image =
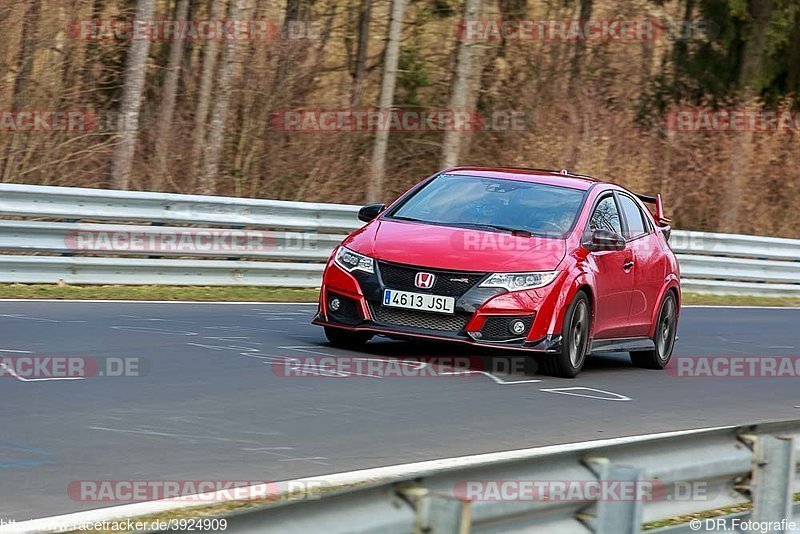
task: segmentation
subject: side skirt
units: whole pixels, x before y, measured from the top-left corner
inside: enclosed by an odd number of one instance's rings
[[[605,339],[601,340],[592,340],[588,353],[600,351],[646,351],[655,349],[655,344],[652,339],[645,337],[633,337],[631,338]]]

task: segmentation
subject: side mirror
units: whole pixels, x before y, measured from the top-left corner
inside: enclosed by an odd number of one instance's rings
[[[624,250],[626,245],[623,236],[615,232],[601,229],[595,229],[582,244],[583,247],[590,251],[599,251]]]
[[[358,219],[363,222],[369,222],[373,220],[385,209],[386,205],[384,204],[373,204],[362,207],[359,211],[358,214]]]

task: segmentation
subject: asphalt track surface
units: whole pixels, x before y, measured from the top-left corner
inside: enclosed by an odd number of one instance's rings
[[[71,481],[88,480],[281,480],[431,459],[656,432],[762,421],[800,418],[800,378],[684,378],[665,372],[633,368],[625,354],[594,354],[578,379],[570,380],[513,372],[474,373],[466,377],[282,376],[283,357],[355,354],[328,347],[321,329],[309,324],[314,306],[271,304],[194,304],[1,301],[0,306],[0,356],[86,356],[96,358],[141,358],[142,376],[33,381],[0,377],[0,520],[23,520],[119,504],[75,501],[66,492]],[[686,308],[682,310],[676,356],[800,356],[800,309]],[[381,358],[477,354],[459,346],[378,340],[362,356]],[[473,366],[491,370],[504,364],[485,358]]]

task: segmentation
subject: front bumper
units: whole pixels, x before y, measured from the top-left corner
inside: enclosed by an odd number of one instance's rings
[[[376,261],[375,273],[347,272],[331,261],[326,268],[321,289],[319,310],[312,323],[318,325],[379,334],[395,338],[413,338],[457,342],[475,345],[547,353],[554,353],[560,350],[561,341],[560,330],[553,330],[553,319],[558,290],[555,282],[543,288],[509,293],[502,289],[477,287],[488,274],[444,271]],[[456,301],[454,315],[418,311],[383,306],[382,300],[385,288],[421,292],[423,291],[409,286],[405,271],[434,271],[437,277],[437,285],[430,292],[454,297]],[[526,329],[522,334],[514,335],[508,327],[511,321],[523,321]],[[340,304],[336,311],[329,309],[329,304],[335,297]]]

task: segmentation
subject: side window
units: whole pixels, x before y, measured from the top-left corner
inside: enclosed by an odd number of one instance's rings
[[[620,202],[627,224],[627,231],[624,236],[626,238],[633,238],[647,233],[643,215],[640,208],[633,199],[625,195],[619,195]]]
[[[611,231],[620,234],[622,233],[620,221],[620,216],[615,202],[613,196],[607,196],[598,203],[590,220],[590,229],[593,230],[599,229]]]

